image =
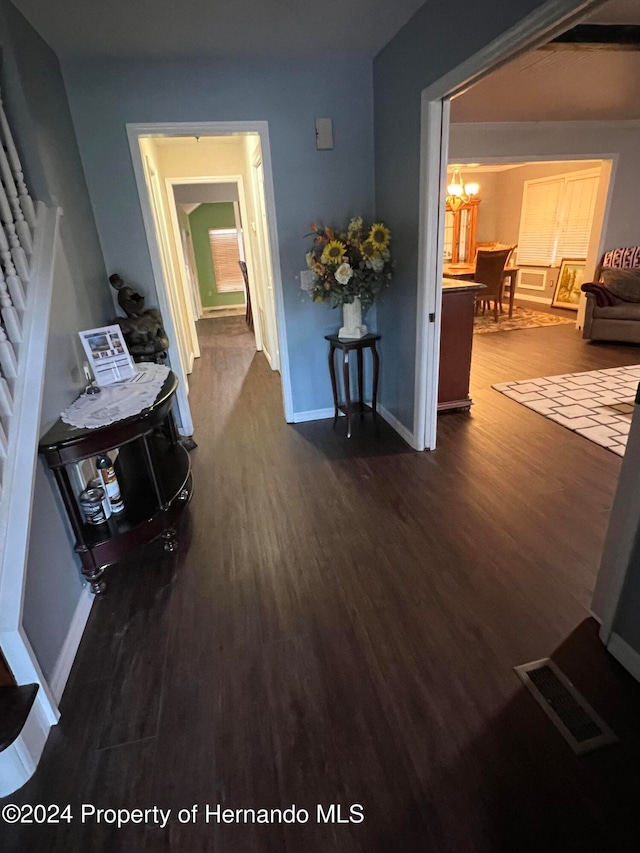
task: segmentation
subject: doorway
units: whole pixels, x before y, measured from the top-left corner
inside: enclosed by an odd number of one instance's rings
[[[577,9],[574,2],[548,3],[497,40],[424,90],[421,97],[421,150],[417,312],[413,447],[419,450],[436,448],[438,387],[440,364],[440,336],[445,217],[442,202],[446,194],[451,100],[465,92],[493,72],[524,52],[544,44],[584,17],[586,12],[599,4],[587,1]]]
[[[247,299],[252,306],[256,350],[262,354],[271,368],[280,373],[284,415],[287,422],[292,419],[291,387],[287,354],[282,291],[267,122],[210,123],[197,124],[145,125],[127,125],[127,131],[153,269],[157,299],[170,339],[175,342],[174,352],[170,351],[170,363],[179,380],[177,411],[180,431],[186,435],[193,431],[189,400],[188,376],[199,353],[197,325],[206,314],[199,274],[194,236],[187,223],[197,210],[186,213],[182,206],[220,204],[219,195],[211,201],[211,194],[230,187],[235,191],[233,228],[209,228],[210,264],[216,263],[214,243],[228,246],[237,238],[239,260],[246,262],[246,285],[242,283],[242,300]],[[216,292],[219,301],[238,302],[232,275]],[[222,262],[228,262],[231,254],[222,252]]]
[[[483,370],[484,379],[496,383],[514,381],[506,355],[514,344],[524,378],[540,377],[539,352],[558,348],[558,369],[551,364],[551,374],[581,370],[583,300],[579,286],[585,281],[591,281],[602,251],[603,225],[608,204],[612,160],[593,159],[545,158],[487,157],[482,132],[476,136],[481,154],[469,162],[456,156],[462,134],[454,124],[451,128],[445,212],[443,272],[446,283],[443,299],[448,304],[452,287],[484,283],[489,298],[483,299],[484,291],[476,291],[471,354],[471,383],[473,387],[476,355],[495,365],[493,379]],[[444,410],[443,381],[451,383],[451,364],[441,363],[439,409]],[[443,337],[442,348],[451,347],[451,341]],[[517,341],[511,340],[513,332],[518,332]]]

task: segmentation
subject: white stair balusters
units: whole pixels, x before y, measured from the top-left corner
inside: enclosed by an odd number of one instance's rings
[[[7,382],[0,372],[0,416],[9,416],[12,414],[13,406],[13,402],[10,389]]]
[[[0,131],[2,138],[2,143],[5,149],[10,164],[17,189],[20,207],[32,234],[36,224],[36,217],[34,205],[26,186],[22,167],[5,111],[1,91],[0,93]]]
[[[4,228],[0,226],[0,257],[5,273],[6,282],[10,296],[14,305],[19,312],[23,312],[25,308],[25,290],[22,282],[15,268]]]
[[[4,328],[0,323],[0,370],[7,380],[14,380],[17,376],[18,364],[15,350],[13,344],[8,339]]]
[[[0,181],[0,217],[10,248],[11,256],[19,276],[24,280],[28,280],[29,276],[29,267],[25,251],[21,244],[16,228],[8,198],[2,181]],[[3,158],[0,154],[0,163]]]
[[[14,176],[9,162],[5,148],[0,143],[0,172],[5,191],[11,205],[15,227],[20,243],[26,254],[30,256],[33,251],[32,235],[28,224],[25,219],[23,211],[21,207]]]
[[[22,329],[20,317],[13,304],[2,270],[0,268],[0,311],[8,339],[15,344],[19,344],[22,339]]]

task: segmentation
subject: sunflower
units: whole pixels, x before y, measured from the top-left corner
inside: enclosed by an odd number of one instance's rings
[[[372,243],[376,250],[381,250],[387,247],[390,239],[390,232],[388,228],[380,222],[372,225],[370,232],[367,239]]]
[[[366,259],[370,259],[374,257],[376,253],[376,249],[374,245],[369,238],[363,243],[361,245],[360,250],[362,254]]]
[[[339,265],[342,261],[346,249],[345,244],[338,240],[331,240],[325,247],[322,254],[321,259],[325,264],[334,264]]]

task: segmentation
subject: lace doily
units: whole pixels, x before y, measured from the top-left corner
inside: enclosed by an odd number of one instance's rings
[[[138,363],[136,376],[125,382],[102,387],[99,394],[83,394],[61,413],[61,419],[66,423],[76,427],[93,429],[109,425],[137,414],[153,404],[170,371],[168,367],[152,363]]]

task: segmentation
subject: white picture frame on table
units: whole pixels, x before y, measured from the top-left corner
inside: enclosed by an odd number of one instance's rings
[[[125,342],[120,326],[115,324],[79,332],[79,336],[97,385],[106,386],[131,379],[136,373],[136,369]]]

